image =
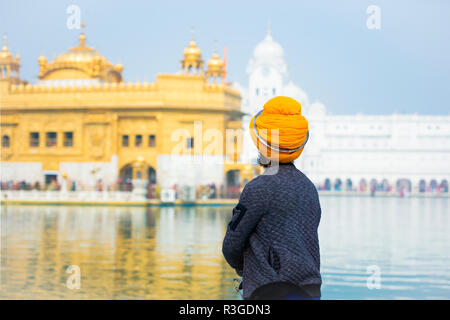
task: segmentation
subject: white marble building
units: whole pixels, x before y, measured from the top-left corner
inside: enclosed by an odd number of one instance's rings
[[[301,102],[303,114],[308,118],[310,129],[310,139],[296,165],[311,178],[314,183],[321,188],[369,190],[371,185],[376,185],[379,190],[390,185],[393,190],[428,191],[437,190],[440,185],[445,192],[450,176],[450,114],[442,115],[395,114],[385,115],[334,115],[327,113],[325,106],[319,102],[311,102],[305,92],[289,80],[283,49],[280,44],[274,41],[269,30],[265,39],[256,46],[247,68],[249,79],[248,88],[238,84],[234,85],[242,91],[242,110],[249,115],[244,118],[243,125],[246,130],[244,144],[244,158],[255,161],[257,153],[248,132],[249,121],[254,114],[259,111],[267,100],[278,95],[290,96]]]

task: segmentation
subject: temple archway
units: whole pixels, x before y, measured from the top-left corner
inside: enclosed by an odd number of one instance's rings
[[[419,182],[419,192],[424,193],[422,192],[426,192],[426,181],[423,179],[422,178]]]
[[[351,179],[349,177],[346,181],[346,191],[352,191],[353,183]]]
[[[430,192],[433,192],[437,190],[438,186],[437,180],[436,179],[432,179],[430,182],[430,187],[429,185]]]
[[[381,183],[381,187],[382,191],[387,192],[391,191],[390,190],[390,185],[388,180],[387,179],[383,179]]]
[[[359,185],[359,190],[363,192],[365,192],[367,188],[367,183],[366,178],[365,180],[364,178],[360,180]]]
[[[154,184],[156,184],[157,181],[156,176],[156,170],[151,166],[149,166],[147,171],[147,175],[149,183]]]
[[[374,178],[370,180],[370,189],[377,190],[378,188],[378,183],[376,179]]]
[[[328,191],[332,190],[331,189],[331,182],[330,178],[326,178],[324,182],[324,189]]]
[[[240,194],[240,170],[233,169],[235,170],[228,170],[226,173],[226,196],[229,198],[238,198]]]
[[[126,164],[122,166],[119,173],[119,177],[124,180],[125,179],[133,180],[134,179],[148,180],[156,184],[156,170],[151,166],[141,159],[142,160],[137,160]]]
[[[410,192],[411,191],[411,187],[412,185],[410,180],[408,179],[404,179],[398,179],[396,184],[397,192],[406,191]]]
[[[227,186],[231,186],[233,187],[240,186],[240,171],[238,170],[230,170],[226,172],[226,180]]]
[[[339,178],[338,177],[335,181],[334,186],[334,190],[338,191],[342,190],[342,180]]]
[[[130,182],[133,178],[133,168],[131,163],[122,167],[122,168],[120,171],[119,176],[122,181],[125,182],[129,180]]]
[[[441,192],[447,193],[449,192],[449,188],[448,181],[445,179],[444,178],[441,182],[440,186],[441,188]]]

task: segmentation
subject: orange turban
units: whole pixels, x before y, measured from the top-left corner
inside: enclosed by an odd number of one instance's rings
[[[305,117],[301,115],[301,104],[294,99],[283,96],[278,96],[271,99],[263,106],[263,110],[256,114],[250,121],[250,133],[253,140],[261,154],[267,158],[280,163],[288,163],[298,158],[302,152],[309,136],[308,127],[308,122]]]

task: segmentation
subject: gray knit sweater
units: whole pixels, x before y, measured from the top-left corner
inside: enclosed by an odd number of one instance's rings
[[[249,298],[255,289],[269,283],[281,281],[288,282],[301,286],[315,285],[318,289],[319,296],[321,282],[319,244],[317,231],[321,215],[321,210],[317,190],[311,181],[291,163],[279,165],[278,169],[271,167],[267,169],[265,174],[259,176],[248,183],[242,192],[238,204],[233,210],[233,216],[228,226],[223,243],[223,253],[226,260],[243,278],[243,288],[244,298]]]

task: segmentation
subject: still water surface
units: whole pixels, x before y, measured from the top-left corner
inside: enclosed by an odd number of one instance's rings
[[[164,207],[136,208],[37,206],[1,206],[1,233],[0,298],[25,299],[238,299],[234,272],[226,263],[221,254],[221,244],[226,227],[231,215],[231,209],[222,207]],[[322,289],[323,299],[450,299],[450,199],[410,199],[388,198],[338,197],[323,196],[321,200],[323,214],[319,230],[323,283]],[[68,289],[65,283],[70,275],[66,272],[69,265],[79,266],[81,273],[81,289]],[[380,271],[381,289],[367,288],[368,268]]]

